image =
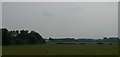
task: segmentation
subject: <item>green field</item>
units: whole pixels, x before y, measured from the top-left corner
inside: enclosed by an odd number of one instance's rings
[[[116,45],[96,45],[98,44],[94,45],[86,45],[88,44],[82,45],[71,45],[73,44],[69,45],[71,44],[66,45],[54,44],[46,44],[40,45],[36,44],[38,45],[25,45],[11,46],[3,46],[2,49],[3,47],[2,52],[3,50],[2,54],[5,55],[118,55],[118,46]]]
[[[0,57],[2,54],[2,46],[0,44]]]

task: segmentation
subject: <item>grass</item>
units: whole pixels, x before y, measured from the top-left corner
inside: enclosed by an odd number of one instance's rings
[[[2,54],[2,46],[0,44],[0,57]]]
[[[92,45],[86,45],[88,44],[80,45],[67,45],[53,44],[44,44],[46,45],[42,44],[44,45],[25,45],[11,46],[3,46],[2,49],[3,47],[2,52],[3,50],[2,54],[5,55],[118,55],[118,46],[116,45],[103,45],[105,44],[101,45],[96,45],[98,44],[94,45],[96,44]]]

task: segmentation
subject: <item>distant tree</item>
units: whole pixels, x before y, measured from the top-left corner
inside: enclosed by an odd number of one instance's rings
[[[105,40],[109,38],[105,37],[103,39]]]
[[[50,41],[54,41],[54,39],[50,37],[49,38]]]
[[[0,45],[2,45],[2,29],[0,29]]]
[[[26,38],[28,34],[28,30],[21,30],[19,34],[17,35],[19,39],[25,39]]]
[[[29,39],[30,39],[32,44],[39,43],[43,44],[44,42],[45,44],[45,41],[40,34],[34,31],[31,31],[29,34]]]
[[[1,29],[2,31],[2,45],[10,45],[11,43],[10,35],[7,29],[5,28]]]
[[[24,38],[27,38],[28,31],[24,30],[21,30],[20,33],[16,32],[18,33],[15,40],[16,42],[16,44],[25,44],[27,42],[23,41],[26,39]]]
[[[30,44],[36,44],[38,39],[36,37],[33,33],[29,33],[28,38],[30,40]]]
[[[16,33],[19,34],[19,30],[16,30]]]
[[[1,29],[0,28],[0,32],[2,35],[1,34],[2,38],[2,44],[4,45],[8,45],[13,44],[14,46],[14,44],[18,45],[25,44],[39,44],[37,43],[42,44],[46,43],[45,39],[43,39],[41,35],[38,33],[34,31],[31,31],[29,34],[28,30],[20,30],[20,33],[18,30],[14,31],[9,31],[5,28]]]

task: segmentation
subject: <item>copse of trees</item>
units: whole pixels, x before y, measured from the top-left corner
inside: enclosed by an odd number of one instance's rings
[[[29,32],[28,30],[23,30],[17,31],[19,30],[13,31],[9,31],[5,28],[1,28],[3,29],[0,29],[2,32],[2,45],[17,45],[30,44],[45,44],[46,42],[44,38],[43,40],[43,37],[38,33],[34,31]]]

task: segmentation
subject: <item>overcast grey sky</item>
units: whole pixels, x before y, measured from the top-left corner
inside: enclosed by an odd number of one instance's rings
[[[0,0],[3,2],[118,2],[120,0]]]
[[[0,2],[0,28],[2,28],[2,2]]]
[[[74,37],[78,38],[82,37],[95,38],[102,38],[105,36],[118,36],[118,3],[108,2],[93,2],[95,3],[89,2],[67,2],[69,3],[61,2],[53,2],[55,3],[49,2],[14,2],[15,3],[9,2],[3,2],[2,7],[2,16],[3,14],[2,26],[7,28],[10,30],[22,30],[20,29],[34,30],[38,32],[44,37]]]

